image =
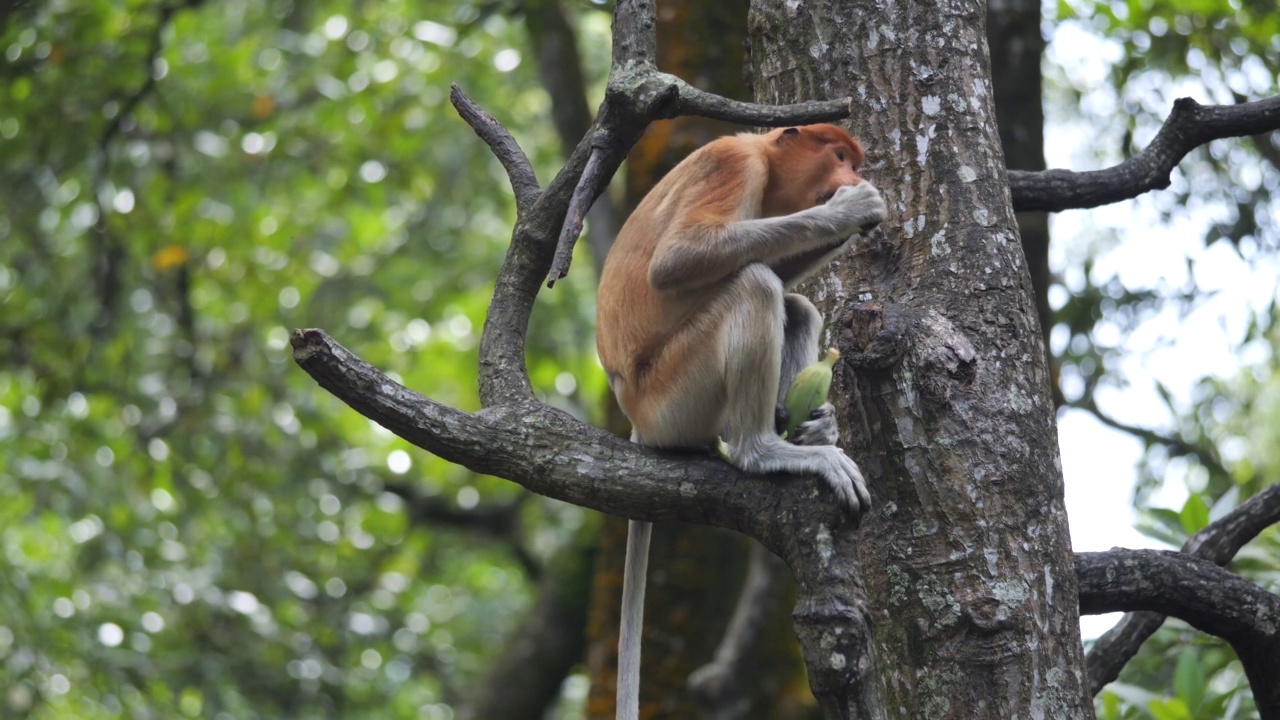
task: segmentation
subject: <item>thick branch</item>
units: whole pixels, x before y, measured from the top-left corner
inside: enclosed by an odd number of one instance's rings
[[[1147,148],[1119,165],[1104,170],[1083,172],[1054,169],[1039,172],[1012,170],[1008,172],[1014,209],[1018,211],[1036,210],[1055,211],[1077,208],[1091,208],[1133,198],[1149,191],[1168,187],[1172,170],[1192,149],[1216,139],[1254,135],[1280,129],[1280,95],[1264,100],[1234,105],[1201,105],[1189,98],[1177,99],[1171,113]]]
[[[1241,548],[1266,528],[1280,521],[1280,485],[1272,485],[1257,494],[1225,516],[1202,529],[1186,541],[1182,551],[1219,565],[1227,565]],[[1135,612],[1128,614],[1115,626],[1096,641],[1086,657],[1092,693],[1096,695],[1107,684],[1115,680],[1124,666],[1138,651],[1142,643],[1159,629],[1166,616],[1156,612]]]
[[[398,384],[316,329],[294,331],[292,339],[295,361],[324,388],[368,418],[415,445],[477,472],[506,478],[542,495],[615,515],[650,521],[680,521],[713,525],[741,531],[764,542],[777,552],[794,558],[796,548],[785,546],[777,530],[796,517],[828,513],[831,528],[844,524],[837,504],[824,485],[808,478],[795,480],[749,476],[710,456],[659,454],[584,424],[562,412],[536,402],[518,403],[470,414],[446,407]]]
[[[509,548],[515,560],[531,579],[539,579],[542,571],[541,565],[522,543],[519,534],[519,513],[527,494],[515,501],[499,505],[484,505],[468,510],[459,508],[444,498],[426,496],[408,483],[384,480],[383,489],[400,497],[406,505],[406,514],[411,523],[426,526],[449,526],[460,529],[479,531],[504,541]]]
[[[505,403],[530,401],[534,398],[525,363],[525,337],[532,308],[555,251],[555,239],[564,219],[573,190],[585,164],[589,148],[584,140],[569,158],[566,164],[527,211],[519,215],[508,252],[496,279],[479,347],[480,401],[487,407]]]
[[[451,83],[450,99],[457,112],[489,147],[506,171],[516,199],[518,211],[523,213],[537,197],[540,187],[527,156],[507,130],[491,115],[478,106],[456,83]]]
[[[1280,597],[1265,590],[1210,562],[1183,553],[1146,550],[1113,550],[1105,553],[1080,553],[1076,555],[1075,566],[1080,588],[1080,607],[1083,614],[1138,610],[1153,611],[1177,617],[1204,632],[1223,638],[1232,645],[1245,668],[1261,717],[1265,719],[1280,719],[1280,667],[1274,660],[1280,656]]]
[[[510,534],[516,526],[522,500],[501,504],[490,504],[464,510],[444,498],[425,495],[408,483],[389,481],[383,483],[383,489],[401,498],[406,506],[406,513],[410,522],[425,525],[445,525],[466,529],[472,529],[499,536]]]
[[[619,0],[616,4],[612,32],[612,54],[611,71],[632,66],[638,67],[653,68],[656,60],[655,11],[655,0]]]

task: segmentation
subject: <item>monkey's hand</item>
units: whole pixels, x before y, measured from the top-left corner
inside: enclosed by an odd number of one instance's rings
[[[797,426],[793,436],[787,438],[791,443],[804,446],[837,445],[839,429],[835,414],[833,405],[829,402],[822,405],[810,413],[809,419]]]
[[[865,181],[860,184],[840,187],[826,204],[819,207],[832,213],[832,219],[842,233],[849,235],[865,232],[875,227],[885,219],[887,212],[886,206],[879,192],[873,185]]]

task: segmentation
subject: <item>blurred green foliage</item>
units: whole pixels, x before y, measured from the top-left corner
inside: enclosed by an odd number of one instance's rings
[[[529,574],[588,521],[581,511],[538,499],[412,448],[323,393],[289,358],[289,330],[316,325],[413,389],[458,408],[476,410],[475,350],[493,278],[515,217],[509,188],[497,162],[447,105],[449,82],[457,82],[512,130],[546,182],[556,168],[558,148],[515,3],[297,0],[49,0],[0,13],[0,272],[0,715],[18,718],[453,717],[529,599]],[[1051,106],[1119,137],[1120,155],[1141,147],[1188,86],[1215,102],[1277,94],[1280,18],[1271,0],[1064,0],[1046,31],[1074,22],[1118,47],[1101,102],[1081,88],[1050,89]],[[1276,304],[1252,317],[1239,345],[1241,369],[1203,380],[1184,401],[1161,387],[1175,436],[1200,454],[1150,440],[1142,465],[1141,526],[1149,535],[1175,545],[1280,475]],[[1256,717],[1239,664],[1223,644],[1171,620],[1099,701],[1100,718]],[[1274,143],[1214,142],[1187,158],[1169,191],[1151,197],[1164,218],[1226,207],[1207,235],[1255,263],[1274,254],[1280,233],[1275,170],[1259,172],[1257,159],[1280,163]],[[1106,342],[1101,325],[1122,338],[1163,312],[1184,312],[1204,299],[1197,289],[1137,287],[1094,275],[1093,255],[1081,259],[1056,311],[1067,398],[1089,398],[1099,386],[1124,385],[1125,344]],[[587,419],[605,389],[592,351],[592,266],[582,262],[538,302],[527,354],[532,380],[544,399]],[[607,58],[607,13],[585,0],[572,7],[595,96]],[[1280,537],[1273,527],[1231,566],[1273,589],[1280,583]],[[449,527],[461,513],[495,506],[511,507],[520,521],[502,532]],[[1146,508],[1152,489],[1170,482],[1187,484],[1189,497],[1179,510]],[[573,717],[582,682],[570,682],[560,717]]]
[[[1275,134],[1212,142],[1190,154],[1173,174],[1171,189],[1145,197],[1161,220],[1181,228],[1204,226],[1204,252],[1168,247],[1170,255],[1186,252],[1186,284],[1126,285],[1120,272],[1105,276],[1096,271],[1110,239],[1100,241],[1071,273],[1070,294],[1058,309],[1060,352],[1071,401],[1092,411],[1115,410],[1116,391],[1151,382],[1163,416],[1143,423],[1156,431],[1144,437],[1135,498],[1139,531],[1173,548],[1280,477],[1280,376],[1275,363],[1280,354],[1280,310],[1275,283],[1266,278],[1280,248],[1280,147]],[[1231,104],[1280,94],[1280,12],[1272,0],[1061,0],[1056,3],[1057,26],[1072,24],[1105,39],[1108,75],[1100,87],[1063,80],[1062,73],[1048,70],[1058,83],[1049,100],[1077,106],[1069,112],[1104,130],[1096,145],[1114,150],[1105,165],[1143,149],[1179,97],[1189,95],[1204,103]],[[1243,670],[1229,646],[1171,618],[1098,699],[1098,717],[1190,720],[1258,717]],[[1154,350],[1188,340],[1179,334],[1184,319],[1216,303],[1215,292],[1201,287],[1198,264],[1216,253],[1238,256],[1241,286],[1253,287],[1251,306],[1231,307],[1232,318],[1221,322],[1237,364],[1219,367],[1190,387],[1170,387],[1146,371],[1144,358],[1135,358],[1132,339],[1137,331],[1166,327]],[[1229,568],[1271,590],[1280,590],[1280,530],[1272,526],[1241,551]],[[1171,486],[1187,495],[1181,507],[1159,507],[1162,492]],[[1097,390],[1111,391],[1112,405],[1093,400]]]
[[[38,718],[157,717],[450,717],[527,601],[529,586],[519,557],[545,558],[585,521],[582,512],[527,497],[511,484],[475,475],[405,444],[331,398],[292,363],[288,340],[292,327],[318,326],[406,384],[454,407],[476,410],[475,350],[492,282],[515,216],[501,167],[448,104],[449,82],[456,82],[513,129],[546,181],[555,170],[558,147],[517,19],[480,3],[425,2],[55,0],[21,8],[5,19],[0,44],[0,452],[0,716]],[[540,301],[528,352],[533,381],[546,400],[583,416],[604,390],[593,352],[591,263],[583,262]],[[405,488],[453,511],[520,502],[515,532],[488,536],[415,515],[406,499],[386,488]],[[607,14],[584,13],[586,28],[607,29]]]

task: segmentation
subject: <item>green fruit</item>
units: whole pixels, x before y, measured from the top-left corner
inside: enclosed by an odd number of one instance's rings
[[[788,415],[785,431],[787,437],[793,436],[797,427],[810,418],[810,414],[826,402],[832,380],[833,367],[840,354],[836,349],[830,348],[823,359],[804,368],[794,379],[788,389],[784,402]]]

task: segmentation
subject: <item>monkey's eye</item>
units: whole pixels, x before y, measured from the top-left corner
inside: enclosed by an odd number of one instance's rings
[[[834,153],[840,162],[845,162],[846,158],[844,151],[838,150]]]

